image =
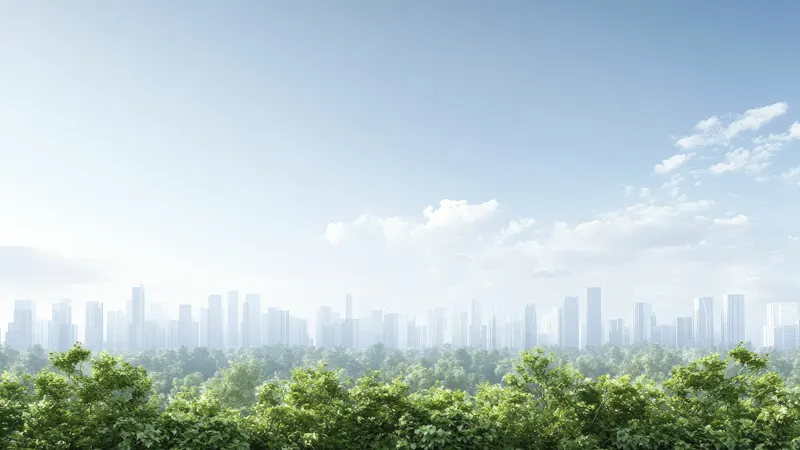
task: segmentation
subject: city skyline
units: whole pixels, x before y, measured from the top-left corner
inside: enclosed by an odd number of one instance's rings
[[[697,297],[683,304],[692,315],[673,318],[658,315],[650,302],[632,302],[629,318],[603,315],[602,287],[588,287],[583,302],[579,296],[565,296],[560,306],[544,307],[540,314],[536,303],[527,303],[522,311],[500,309],[472,300],[467,308],[451,309],[436,306],[422,314],[403,315],[388,309],[359,308],[359,314],[353,314],[354,296],[346,293],[340,306],[319,305],[313,318],[299,316],[291,311],[262,304],[261,295],[252,293],[241,296],[238,291],[227,291],[225,309],[220,294],[209,295],[205,306],[193,308],[191,304],[171,305],[177,314],[170,313],[170,304],[147,301],[145,286],[133,286],[125,311],[109,310],[104,318],[104,304],[96,301],[84,302],[85,319],[82,328],[71,299],[52,303],[50,318],[40,318],[35,301],[21,300],[14,301],[14,314],[5,331],[5,344],[20,349],[36,343],[50,350],[63,351],[79,340],[92,350],[139,351],[149,348],[205,347],[214,350],[283,345],[365,348],[380,342],[389,349],[451,346],[519,350],[543,345],[576,348],[653,343],[665,346],[706,348],[719,347],[730,348],[741,342],[783,349],[796,348],[800,342],[800,323],[797,316],[798,304],[794,302],[776,302],[768,304],[760,336],[746,336],[746,300],[743,294],[727,294],[722,297],[719,325],[715,328],[714,297]],[[600,325],[600,337],[591,327],[592,322]]]
[[[800,194],[800,95],[796,88],[793,32],[800,5],[788,2],[766,8],[673,2],[640,6],[582,4],[436,5],[359,5],[241,2],[236,5],[206,3],[192,8],[148,0],[97,7],[17,2],[0,6],[0,57],[12,70],[0,71],[0,289],[0,320],[7,324],[15,299],[99,301],[109,310],[124,310],[131,283],[146,285],[154,302],[203,306],[209,295],[232,291],[261,294],[261,308],[278,307],[312,318],[319,304],[338,304],[342,292],[354,292],[360,302],[406,314],[426,311],[429,304],[452,309],[475,298],[504,310],[522,311],[531,302],[539,303],[538,322],[566,296],[585,297],[584,286],[603,286],[604,316],[630,318],[632,302],[647,302],[664,317],[689,317],[683,303],[701,295],[714,296],[714,333],[720,333],[721,298],[728,291],[746,295],[747,336],[761,335],[767,304],[800,298],[800,226],[795,205]]]

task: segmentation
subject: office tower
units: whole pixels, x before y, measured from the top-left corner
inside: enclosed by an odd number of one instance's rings
[[[246,294],[243,306],[243,310],[241,336],[241,345],[245,348],[255,348],[261,346],[261,299],[259,294]]]
[[[128,349],[127,339],[129,335],[129,326],[127,318],[123,311],[108,311],[106,319],[106,349],[111,350],[117,353],[122,353]]]
[[[538,333],[536,309],[536,304],[529,304],[525,306],[524,327],[524,349],[530,349],[536,347],[538,344]]]
[[[144,349],[155,349],[166,348],[168,344],[167,340],[169,325],[169,315],[166,302],[152,302],[147,305],[148,307],[146,314],[145,326]]]
[[[591,287],[587,289],[586,316],[586,347],[599,348],[602,346],[602,324],[601,301],[601,289],[598,287]]]
[[[9,324],[6,336],[6,345],[11,348],[20,351],[28,349],[32,344],[34,334],[35,314],[35,306],[34,302],[27,300],[16,300],[14,305],[13,318]]]
[[[222,297],[221,295],[210,295],[208,298],[208,345],[209,349],[225,349],[224,337]]]
[[[130,351],[140,351],[144,349],[145,323],[145,291],[143,286],[140,285],[132,288],[132,296],[130,304],[130,310],[127,315],[129,321],[128,344]]]
[[[45,349],[49,349],[49,343],[50,321],[46,320],[36,320],[34,327],[33,345],[37,345]]]
[[[548,331],[550,322],[550,318],[549,314],[545,314],[538,316],[537,333],[538,333],[537,340],[537,345],[543,347],[548,347],[552,345],[549,341],[549,336]]]
[[[694,299],[693,322],[693,334],[694,346],[697,348],[712,348],[714,345],[714,329],[713,306],[713,297],[699,297]]]
[[[420,331],[416,324],[416,320],[414,316],[408,319],[406,329],[407,334],[406,343],[406,347],[409,349],[421,349],[420,340]]]
[[[745,300],[743,294],[728,294],[724,297],[722,316],[722,345],[728,348],[732,348],[736,346],[740,343],[746,341],[745,334]]]
[[[458,348],[467,347],[469,340],[469,314],[465,311],[457,311],[453,313],[451,332],[452,330],[452,339],[451,344],[453,348]]]
[[[563,321],[561,331],[562,340],[560,344],[562,347],[575,348],[579,348],[580,342],[580,326],[579,303],[579,297],[564,297],[564,305],[561,313]]]
[[[436,307],[432,313],[432,321],[429,321],[429,337],[431,341],[430,344],[431,347],[440,347],[445,344],[445,340],[447,323],[446,319],[447,313],[447,309],[442,307]]]
[[[621,317],[616,319],[612,319],[608,321],[608,336],[607,340],[609,345],[619,347],[626,345],[624,320]]]
[[[287,341],[289,346],[296,346],[306,348],[309,346],[309,341],[307,321],[301,318],[295,317],[287,314]]]
[[[207,307],[200,307],[198,320],[199,324],[199,346],[208,348],[209,343],[209,311]],[[260,325],[258,328],[260,329]],[[260,343],[260,337],[259,340]]]
[[[679,348],[687,348],[692,346],[693,338],[693,328],[692,317],[678,317],[676,320],[676,346]]]
[[[371,339],[373,344],[383,343],[383,310],[372,310],[370,314],[371,327],[370,328],[372,335]]]
[[[388,313],[383,316],[383,335],[382,340],[385,348],[391,350],[399,348],[399,316],[395,313]]]
[[[787,350],[797,348],[800,343],[800,339],[798,327],[798,302],[775,302],[767,304],[766,324],[763,328],[762,344],[764,348],[772,348],[780,350]]]
[[[491,319],[489,334],[490,344],[489,349],[493,350],[497,350],[509,347],[509,322],[507,313],[503,310],[499,309],[495,309]]]
[[[264,315],[266,319],[263,323],[262,336],[262,342],[269,346],[288,345],[288,343],[285,338],[287,334],[288,321],[288,311],[286,315],[280,308],[269,307]]]
[[[548,336],[548,345],[553,346],[561,346],[563,341],[563,327],[562,310],[558,307],[552,307],[547,317],[548,318],[546,332]]]
[[[226,319],[227,323],[226,338],[226,347],[229,349],[235,349],[239,348],[239,300],[238,291],[229,291],[227,294],[227,315]]]
[[[476,348],[485,348],[486,343],[482,336],[482,323],[480,306],[476,300],[472,300],[471,309],[469,341],[469,346]]]
[[[333,346],[333,339],[331,327],[332,317],[332,312],[330,306],[320,306],[317,310],[315,339],[317,348],[328,348]]]
[[[69,300],[63,300],[52,305],[52,315],[50,324],[49,339],[49,349],[58,352],[63,352],[69,350],[74,343],[73,329],[71,317],[71,305]]]
[[[676,343],[676,327],[672,325],[663,325],[657,325],[653,328],[652,341],[655,344],[665,347],[675,347]]]
[[[524,330],[523,321],[518,319],[513,319],[508,322],[508,348],[512,350],[513,352],[518,353],[524,348]]]
[[[353,307],[353,299],[352,294],[347,293],[345,299],[345,318],[342,324],[341,335],[341,343],[342,347],[350,349],[355,348],[356,334],[356,330],[354,326]]]
[[[85,342],[86,348],[96,352],[102,350],[103,346],[104,317],[103,312],[103,304],[95,301],[90,301],[85,304]]]
[[[191,350],[199,346],[199,323],[193,320],[192,313],[192,306],[189,304],[182,304],[178,306],[178,320],[172,321],[169,342],[169,348],[177,349],[184,347]]]
[[[652,306],[650,303],[640,302],[634,302],[632,310],[632,344],[644,343],[651,342],[652,332]]]
[[[488,350],[495,350],[499,349],[497,339],[498,335],[497,326],[497,319],[494,313],[490,318],[488,324],[488,341],[487,346]]]

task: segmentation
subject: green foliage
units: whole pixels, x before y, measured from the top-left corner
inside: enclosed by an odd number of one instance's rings
[[[630,349],[602,349],[594,353],[527,351],[515,359],[504,353],[463,350],[405,354],[377,347],[367,352],[271,349],[225,355],[201,352],[147,353],[137,356],[138,366],[105,352],[95,356],[78,345],[68,352],[51,354],[47,365],[39,360],[41,350],[7,355],[0,380],[0,448],[31,449],[447,449],[800,449],[800,392],[790,384],[795,370],[788,355],[778,355],[779,364],[741,346],[722,356],[714,354],[683,361],[681,352],[653,347]],[[337,364],[329,366],[319,362],[329,354]],[[374,366],[386,367],[389,375],[370,368]],[[25,367],[39,369],[35,374],[26,373]],[[156,370],[149,373],[143,366],[150,365]]]

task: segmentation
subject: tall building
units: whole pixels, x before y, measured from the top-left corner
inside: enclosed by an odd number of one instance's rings
[[[693,346],[693,328],[692,317],[678,317],[676,320],[676,346],[679,348],[687,348]]]
[[[409,349],[422,349],[422,342],[420,334],[422,332],[416,324],[416,320],[414,316],[408,319],[406,329],[407,334],[406,343],[406,347]]]
[[[486,348],[486,343],[482,336],[482,328],[481,309],[479,303],[473,299],[471,305],[469,340],[469,346],[475,348]]]
[[[140,351],[144,349],[145,343],[145,331],[146,327],[145,320],[145,291],[143,286],[140,285],[132,288],[132,296],[130,304],[130,310],[126,316],[129,320],[128,329],[128,346],[130,351]]]
[[[85,342],[86,348],[95,352],[102,350],[103,346],[104,316],[102,303],[91,301],[85,303]]]
[[[345,297],[345,318],[342,324],[341,335],[341,345],[345,348],[351,349],[356,347],[356,329],[354,325],[353,308],[353,295],[348,293]]]
[[[693,343],[696,348],[710,348],[714,347],[714,328],[713,301],[713,297],[698,297],[694,299],[693,320]]]
[[[624,321],[621,317],[616,319],[612,319],[608,321],[608,336],[607,341],[610,346],[622,347],[627,344],[625,337],[625,328]]]
[[[332,329],[333,319],[332,309],[328,306],[321,306],[317,308],[315,343],[317,348],[329,348],[334,346],[334,334]]]
[[[284,345],[288,345],[287,339],[288,333],[288,311],[286,313],[279,308],[271,307],[267,309],[266,320],[263,324],[262,335],[262,341],[266,345],[273,346]]]
[[[209,338],[209,311],[207,307],[199,307],[199,347],[208,347],[210,339]]]
[[[69,300],[62,300],[61,302],[57,302],[52,305],[52,315],[50,324],[49,341],[49,349],[58,352],[63,352],[69,350],[76,341],[76,337],[74,333],[71,312],[71,305]]]
[[[255,348],[261,346],[261,299],[259,294],[251,293],[253,294],[246,294],[243,305],[243,309],[241,333],[241,346],[245,348]]]
[[[209,349],[225,349],[224,336],[224,322],[222,300],[222,295],[210,295],[208,298],[208,345]]]
[[[155,349],[166,348],[168,344],[168,334],[170,323],[166,302],[153,302],[148,304],[148,309],[146,315],[145,326],[144,349]]]
[[[652,342],[652,306],[650,303],[640,302],[634,302],[632,310],[632,344]]]
[[[558,307],[552,307],[549,314],[547,316],[547,324],[546,333],[548,337],[548,346],[558,346],[562,345],[563,339],[563,329],[562,310]]]
[[[235,349],[239,348],[239,298],[238,291],[229,291],[227,294],[227,314],[226,347],[229,349]]]
[[[731,348],[735,347],[740,343],[746,341],[745,334],[745,299],[743,294],[727,294],[723,302],[722,321],[722,343],[724,347]]]
[[[524,347],[524,330],[523,321],[518,319],[510,319],[507,324],[507,330],[508,340],[507,347],[516,353],[520,352]]]
[[[580,347],[580,325],[579,302],[579,297],[564,297],[564,305],[561,312],[562,316],[562,325],[561,333],[562,337],[561,346],[576,349]]]
[[[397,349],[399,346],[399,316],[395,313],[386,313],[383,317],[383,335],[382,339],[384,346],[388,349]]]
[[[309,345],[309,339],[307,321],[304,319],[292,316],[287,314],[288,317],[286,321],[288,325],[287,330],[287,340],[289,346],[297,346],[307,348]]]
[[[536,347],[538,344],[538,331],[537,322],[536,305],[532,303],[525,306],[524,325],[524,349],[530,349]]]
[[[775,302],[767,304],[766,324],[763,329],[762,344],[763,348],[772,348],[780,350],[787,350],[797,348],[800,343],[800,331],[798,328],[798,302]]]
[[[670,325],[663,325],[656,325],[653,329],[652,342],[663,347],[676,347],[676,326]]]
[[[6,345],[11,348],[20,351],[28,349],[32,345],[34,334],[35,313],[36,309],[34,302],[27,300],[16,300],[14,305],[13,320],[9,324],[6,336]]]
[[[129,326],[127,318],[123,311],[108,311],[106,318],[106,343],[105,348],[116,353],[120,353],[125,352],[128,348],[127,340],[129,333]]]
[[[469,340],[469,322],[468,313],[465,311],[457,311],[453,314],[452,325],[452,341],[451,343],[453,348],[458,348],[467,347]]]
[[[178,349],[182,347],[189,349],[193,349],[199,346],[199,323],[193,320],[192,313],[192,305],[188,304],[181,304],[178,308],[178,320],[171,323],[169,342],[169,348]]]
[[[602,345],[602,324],[601,301],[601,289],[598,287],[591,287],[587,289],[586,316],[586,347],[600,348]]]

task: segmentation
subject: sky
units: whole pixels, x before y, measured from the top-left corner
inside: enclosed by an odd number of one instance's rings
[[[236,1],[43,2],[34,0],[0,3],[0,328],[5,330],[14,299],[103,301],[108,309],[122,309],[133,285],[145,284],[149,300],[202,305],[209,294],[233,290],[262,293],[262,302],[311,317],[320,303],[343,307],[345,293],[352,292],[357,306],[420,314],[435,305],[464,308],[472,298],[510,312],[534,302],[543,310],[594,285],[603,287],[604,317],[629,317],[632,301],[651,302],[662,321],[690,314],[692,297],[714,295],[718,314],[725,292],[746,294],[749,334],[756,339],[768,301],[798,301],[800,264],[800,99],[796,2],[500,2]]]

